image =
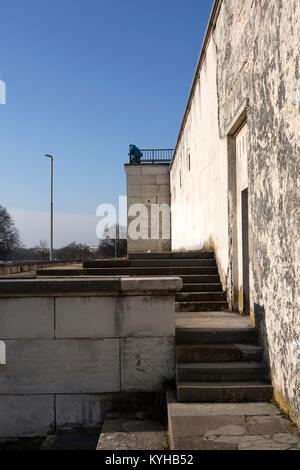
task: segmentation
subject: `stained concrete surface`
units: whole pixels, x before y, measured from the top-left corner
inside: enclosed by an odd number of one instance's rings
[[[167,392],[170,445],[171,450],[182,450],[186,449],[193,450],[300,450],[300,432],[289,420],[284,417],[277,407],[270,403],[263,402],[259,403],[178,403],[173,392]]]
[[[163,450],[167,448],[167,436],[165,427],[161,422],[142,411],[133,413],[123,412],[109,412],[106,416],[96,450]]]

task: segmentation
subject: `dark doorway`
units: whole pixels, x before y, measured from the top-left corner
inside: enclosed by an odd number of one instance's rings
[[[242,252],[243,274],[243,309],[244,313],[250,313],[249,288],[249,255],[248,232],[248,187],[241,192],[241,198],[242,220]]]

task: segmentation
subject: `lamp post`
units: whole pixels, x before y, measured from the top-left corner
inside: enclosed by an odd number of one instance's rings
[[[53,156],[48,154],[45,154],[45,157],[50,158],[51,162],[51,172],[50,201],[50,261],[54,260],[53,259]]]

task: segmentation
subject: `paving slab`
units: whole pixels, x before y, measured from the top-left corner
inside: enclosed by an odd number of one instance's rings
[[[166,448],[167,437],[166,430],[161,422],[153,419],[143,411],[133,413],[119,412],[111,412],[106,415],[96,450],[162,450]]]
[[[234,313],[218,311],[213,311],[209,312],[176,312],[176,328],[202,328],[221,329],[219,328],[229,329],[252,328],[252,326],[249,320],[249,316],[238,315]]]
[[[295,450],[300,450],[300,432],[292,422],[285,418],[276,406],[268,402],[250,403],[178,403],[175,396],[174,392],[167,392],[167,398],[170,446],[170,450]]]

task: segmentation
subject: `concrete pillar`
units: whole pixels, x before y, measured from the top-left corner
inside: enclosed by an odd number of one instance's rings
[[[127,249],[128,253],[137,252],[158,252],[171,251],[170,228],[170,185],[169,164],[125,164],[126,179],[127,187],[127,238],[128,244]]]

